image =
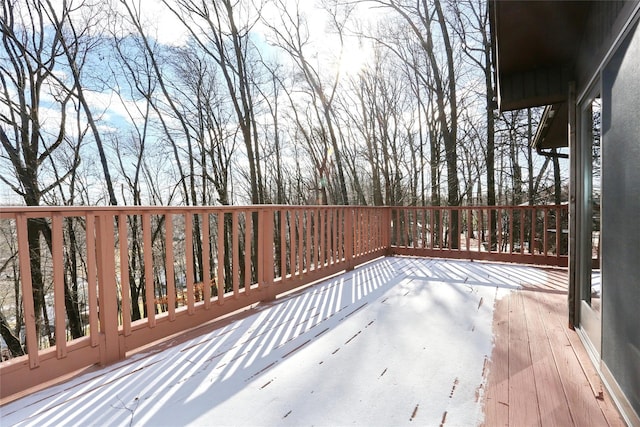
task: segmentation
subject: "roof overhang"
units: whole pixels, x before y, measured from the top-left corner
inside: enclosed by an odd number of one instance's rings
[[[568,139],[568,112],[567,101],[546,106],[531,145],[541,154],[544,154],[543,150],[548,150],[566,147]]]
[[[490,0],[489,4],[495,72],[495,77],[498,108],[503,111],[540,106],[547,106],[533,144],[538,150],[556,148],[567,145],[567,100],[569,83],[574,79],[574,71],[578,49],[592,3],[588,1],[568,1],[550,0],[528,1]]]

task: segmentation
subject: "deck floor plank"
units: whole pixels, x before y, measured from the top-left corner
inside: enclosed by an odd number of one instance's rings
[[[521,292],[515,292],[510,295],[509,326],[509,426],[525,426],[540,425],[539,419],[538,398],[536,393],[534,373],[532,363],[526,322]]]
[[[560,376],[544,326],[544,321],[539,309],[540,304],[534,292],[522,292],[525,310],[532,362],[539,405],[539,410],[542,426],[567,426],[572,424],[572,420],[568,405],[567,399],[564,393]]]
[[[485,426],[505,425],[580,426],[622,426],[626,425],[602,383],[599,376],[577,334],[567,327],[567,299],[566,272],[549,272],[549,283],[545,285],[524,285],[522,290],[513,291],[496,302],[493,327],[495,344],[491,358],[485,397]],[[504,396],[504,387],[508,388],[508,395]],[[535,402],[536,408],[532,408],[531,402]]]
[[[539,299],[544,302],[540,307],[555,307],[555,309],[549,309],[546,315],[547,321],[545,325],[549,334],[549,339],[552,345],[558,365],[566,365],[566,369],[560,369],[561,376],[575,425],[594,426],[622,426],[626,425],[615,408],[611,398],[602,385],[595,369],[591,363],[589,357],[576,332],[570,330],[566,325],[566,317],[564,313],[566,300],[556,295],[540,294]]]
[[[485,424],[489,426],[507,426],[509,418],[509,302],[510,298],[505,298],[496,301],[494,315],[494,347],[492,357],[488,366],[490,374],[495,381],[495,385],[487,389],[485,404]]]
[[[573,420],[575,425],[584,426],[606,426],[607,422],[599,407],[586,378],[575,355],[574,350],[564,331],[566,327],[565,322],[560,320],[556,310],[550,310],[545,315],[546,319],[545,326],[556,362],[559,369],[564,391],[567,397]],[[552,299],[543,297],[547,302],[547,306],[551,306]]]
[[[606,419],[609,425],[613,427],[623,427],[627,424],[620,419],[620,415],[590,359],[577,333],[569,329],[565,329],[565,333],[570,341],[579,362],[592,389],[594,396],[597,396],[596,400]]]

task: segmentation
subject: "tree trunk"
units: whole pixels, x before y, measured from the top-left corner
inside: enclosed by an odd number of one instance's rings
[[[24,350],[18,337],[15,336],[11,330],[1,310],[0,313],[0,334],[4,340],[10,352],[12,357],[16,357],[21,356],[25,354]]]

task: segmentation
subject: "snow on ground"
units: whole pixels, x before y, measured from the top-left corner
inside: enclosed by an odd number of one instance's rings
[[[64,425],[297,425],[478,425],[483,419],[481,400],[485,379],[485,363],[492,351],[492,321],[494,301],[522,282],[546,282],[544,270],[523,266],[412,258],[383,258],[267,305],[255,307],[250,314],[203,335],[160,352],[147,352],[0,407],[1,425],[59,426]]]

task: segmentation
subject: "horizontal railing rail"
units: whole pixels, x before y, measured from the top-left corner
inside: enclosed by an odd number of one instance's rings
[[[112,363],[149,344],[282,294],[387,254],[460,258],[554,265],[567,265],[567,206],[437,207],[269,206],[240,207],[4,207],[0,209],[0,297],[3,331],[0,399],[9,401],[28,389],[93,365]]]

